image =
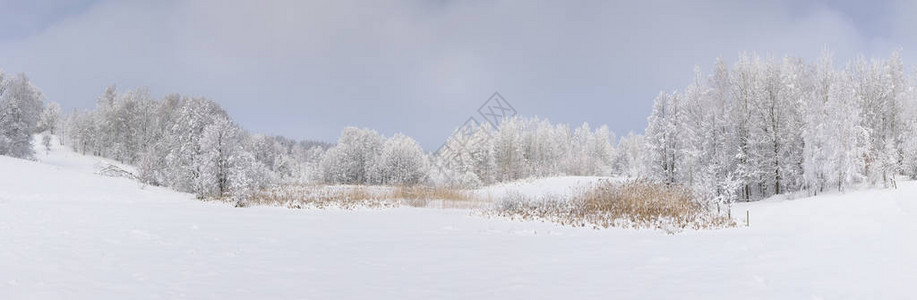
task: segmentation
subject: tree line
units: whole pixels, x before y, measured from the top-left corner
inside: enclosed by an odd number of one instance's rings
[[[917,178],[917,120],[914,78],[908,77],[898,51],[886,60],[857,59],[840,68],[835,68],[831,54],[825,51],[813,64],[790,56],[780,59],[744,54],[731,66],[719,58],[714,64],[712,74],[706,76],[697,71],[693,82],[681,91],[660,94],[656,97],[646,133],[645,176],[665,183],[689,185],[709,197],[722,202],[755,200],[774,195],[803,190],[813,194],[831,190],[843,190],[859,185],[895,187],[895,175],[904,174]]]
[[[687,186],[714,203],[754,200],[800,190],[813,194],[863,185],[894,187],[896,175],[917,176],[917,85],[906,71],[897,51],[886,60],[857,59],[838,69],[827,51],[812,63],[790,56],[781,59],[744,54],[732,65],[718,58],[708,76],[696,69],[694,79],[684,90],[661,93],[656,97],[644,136],[632,133],[618,139],[606,126],[593,129],[587,124],[573,128],[543,119],[515,117],[503,120],[498,126],[484,125],[458,128],[438,151],[427,153],[411,138],[402,134],[386,137],[373,130],[347,127],[335,144],[251,134],[236,124],[218,103],[205,98],[171,94],[155,100],[145,88],[119,92],[113,85],[98,98],[95,110],[75,110],[61,118],[60,107],[53,103],[44,106],[44,96],[24,75],[4,76],[0,71],[0,155],[33,158],[32,134],[45,131],[61,136],[61,141],[81,153],[105,157],[137,166],[137,177],[149,184],[166,186],[205,198],[223,198],[241,202],[260,189],[287,183],[366,184],[397,185],[438,184],[472,187],[532,177],[570,175],[644,177],[654,181]]]
[[[250,134],[235,123],[218,103],[202,97],[192,97],[170,94],[158,100],[153,98],[145,88],[120,92],[112,85],[99,97],[95,110],[75,111],[67,115],[64,121],[63,142],[80,153],[105,157],[136,166],[139,179],[148,184],[171,187],[176,190],[195,194],[200,198],[228,199],[241,204],[258,190],[276,183],[308,176],[310,166],[329,145],[306,141],[299,142],[281,137]]]
[[[471,187],[526,178],[565,175],[580,175],[603,176],[618,174],[637,175],[640,154],[639,137],[632,134],[622,138],[619,145],[614,133],[606,125],[593,130],[587,123],[572,129],[568,124],[553,124],[545,119],[513,117],[504,120],[495,128],[488,123],[457,129],[433,158],[439,168],[431,175],[439,181],[452,182],[457,185]]]

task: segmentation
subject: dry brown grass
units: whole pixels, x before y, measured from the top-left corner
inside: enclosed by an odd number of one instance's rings
[[[481,206],[481,202],[476,199],[470,191],[459,189],[445,187],[417,186],[400,186],[394,188],[390,195],[393,199],[397,199],[401,201],[405,204],[414,207],[437,208],[475,208]]]
[[[264,189],[249,200],[249,204],[265,206],[281,206],[294,209],[311,208],[326,208],[333,207],[347,209],[361,207],[380,208],[397,206],[398,205],[389,198],[384,190],[365,186],[335,186],[300,184],[288,184]]]
[[[395,187],[385,186],[334,185],[287,184],[264,189],[248,201],[247,205],[278,206],[296,209],[309,208],[327,208],[331,207],[349,209],[360,207],[379,208],[393,207],[401,205],[430,208],[474,208],[482,206],[481,201],[476,201],[470,191],[441,187],[417,186],[399,186]]]
[[[701,211],[701,206],[695,201],[692,191],[682,186],[669,186],[662,184],[657,184],[646,181],[633,181],[622,184],[603,183],[588,191],[579,197],[574,199],[575,204],[580,208],[580,214],[608,214],[616,218],[625,218],[638,223],[652,222],[659,219],[671,219],[680,224],[687,223],[695,215]]]
[[[734,225],[731,219],[707,210],[695,199],[693,192],[685,187],[660,184],[642,180],[636,180],[620,183],[608,181],[600,182],[595,186],[582,192],[568,200],[552,198],[542,199],[526,199],[518,195],[512,195],[500,203],[491,213],[495,215],[513,218],[545,220],[573,226],[592,226],[598,228],[618,227],[657,228],[672,232],[676,232],[686,228],[700,229],[725,227]]]

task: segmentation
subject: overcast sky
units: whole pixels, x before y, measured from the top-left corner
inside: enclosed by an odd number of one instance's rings
[[[827,45],[839,62],[860,55],[886,58],[893,49],[901,47],[910,72],[917,52],[917,8],[908,1],[895,2],[793,1],[411,1],[291,1],[189,0],[121,1],[0,0],[0,67],[8,73],[25,72],[50,100],[58,102],[66,109],[91,108],[106,86],[115,83],[121,90],[147,86],[157,96],[173,92],[194,96],[205,96],[221,103],[240,124],[254,133],[278,134],[294,138],[334,141],[344,126],[371,127],[387,135],[400,132],[413,136],[428,150],[436,149],[455,127],[462,125],[492,93],[498,90],[521,115],[544,117],[556,122],[609,126],[615,133],[642,132],[655,94],[683,87],[691,80],[695,64],[707,71],[718,55],[732,61],[742,51],[779,55],[791,54],[811,60]]]

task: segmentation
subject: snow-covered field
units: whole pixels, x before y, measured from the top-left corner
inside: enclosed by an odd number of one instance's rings
[[[0,156],[0,299],[480,299],[900,299],[913,297],[917,274],[917,183],[901,181],[899,190],[872,190],[791,200],[771,200],[734,206],[734,214],[741,223],[748,209],[752,226],[713,231],[687,231],[671,236],[660,231],[619,229],[597,230],[476,217],[467,210],[403,208],[378,210],[293,210],[261,207],[239,208],[196,200],[190,195],[155,187],[144,187],[130,180],[92,174],[101,159],[77,155],[57,147],[49,155],[39,150],[38,163]],[[555,185],[594,181],[568,178],[515,184],[522,191],[565,191],[568,187]]]

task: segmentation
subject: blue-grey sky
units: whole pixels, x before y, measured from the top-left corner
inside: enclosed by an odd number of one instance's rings
[[[643,131],[654,96],[661,90],[682,89],[691,79],[695,64],[707,70],[718,55],[732,61],[740,51],[779,55],[790,53],[811,60],[827,45],[840,62],[860,54],[883,58],[900,46],[906,63],[911,63],[917,52],[917,7],[910,1],[520,1],[457,1],[383,0],[377,1],[217,0],[106,1],[0,0],[0,67],[9,73],[25,72],[50,100],[58,102],[66,109],[91,108],[106,86],[115,83],[121,90],[148,86],[157,97],[172,92],[218,100],[240,124],[253,132],[278,134],[295,138],[334,141],[344,126],[372,127],[387,135],[400,132],[413,136],[428,150],[436,149],[454,128],[462,124],[494,91],[498,91],[523,115],[544,117],[556,122],[606,124],[619,135]]]

